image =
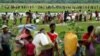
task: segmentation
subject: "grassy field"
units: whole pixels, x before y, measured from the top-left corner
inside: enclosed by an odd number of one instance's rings
[[[24,12],[30,9],[31,10],[33,11],[31,12],[37,12],[35,11],[41,12],[45,12],[49,11],[54,12],[61,12],[67,10],[72,11],[70,10],[74,10],[73,9],[77,11],[82,10],[82,11],[87,10],[91,9],[89,10],[93,11],[98,10],[100,9],[100,4],[44,4],[46,3],[40,4],[42,3],[38,4],[40,3],[36,4],[32,4],[18,3],[0,3],[0,12],[6,12],[4,11],[10,12],[14,12],[16,10],[19,12]],[[21,8],[24,7],[26,8]],[[14,8],[11,8],[12,7]],[[19,8],[18,9],[18,7],[19,7]],[[42,7],[42,8],[41,9],[41,7]]]

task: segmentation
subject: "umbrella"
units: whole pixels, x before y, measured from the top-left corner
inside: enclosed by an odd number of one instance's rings
[[[21,32],[19,36],[17,37],[20,38],[25,38],[30,35],[26,33],[25,34],[25,29],[27,29],[31,31],[36,30],[37,26],[32,24],[25,24],[27,25],[22,24],[24,25],[19,25],[17,26],[19,30],[19,32]]]
[[[31,31],[34,30],[36,30],[37,26],[32,24],[27,24],[25,25],[19,25],[17,26],[20,31],[21,31],[25,28]]]

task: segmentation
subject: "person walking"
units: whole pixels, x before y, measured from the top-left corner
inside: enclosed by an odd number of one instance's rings
[[[2,28],[3,31],[0,35],[0,45],[1,45],[0,49],[1,53],[0,56],[11,56],[11,54],[10,43],[11,37],[15,37],[15,35],[8,31],[8,27],[5,25],[3,25]]]
[[[83,40],[83,43],[86,46],[86,54],[87,56],[95,56],[94,40],[95,41],[96,37],[94,33],[94,26],[91,25],[89,26],[88,27],[87,29],[88,32],[83,35],[82,40]],[[92,48],[92,49],[91,49]],[[91,51],[92,50],[92,51]]]

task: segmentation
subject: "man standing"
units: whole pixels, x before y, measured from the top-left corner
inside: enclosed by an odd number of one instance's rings
[[[55,27],[56,27],[55,23],[51,23],[49,27],[50,27],[50,32],[47,33],[49,37],[54,45],[53,47],[47,50],[46,49],[47,54],[46,52],[47,56],[54,56],[54,51],[56,48],[57,52],[58,55],[56,56],[59,56],[58,44],[57,41],[58,34],[56,33],[55,32]]]
[[[3,20],[2,24],[6,24],[6,15],[4,14],[2,14],[2,22]]]
[[[29,12],[30,16],[29,14],[30,19],[30,23],[32,23],[32,18],[33,20],[32,14],[33,14],[30,9]]]
[[[99,21],[99,13],[100,12],[96,11],[95,10],[96,20]]]
[[[9,21],[10,14],[9,16],[7,11],[6,13],[5,11],[6,21],[6,25],[8,25]]]
[[[20,23],[21,24],[22,24],[23,16],[23,14],[21,14],[19,15]]]
[[[64,14],[64,22],[68,21],[67,20],[66,17],[67,19],[67,15],[68,17],[70,13],[68,12],[70,11],[65,11]]]
[[[83,11],[79,10],[79,21],[82,21],[82,15],[83,17],[82,13],[82,12]]]
[[[14,18],[14,22],[13,22],[15,26],[17,23],[17,12],[14,12],[13,15]]]
[[[14,37],[13,33],[12,35],[10,31],[9,33],[7,26],[5,25],[3,25],[2,28],[3,31],[1,35],[0,33],[0,44],[1,48],[0,46],[0,52],[1,52],[0,56],[11,56],[10,44],[10,40],[13,35]]]
[[[47,16],[48,14],[48,22],[50,23],[52,21],[51,16],[51,12],[49,10]]]
[[[50,37],[47,38],[51,38],[50,39],[53,44],[54,45],[50,48],[42,51],[40,55],[38,56],[54,56],[54,50],[57,50],[57,54],[58,54],[57,56],[61,56],[59,55],[58,47],[57,41],[56,41],[58,36],[55,32],[55,24],[53,23],[51,24],[50,25],[50,32],[49,32],[46,34]]]

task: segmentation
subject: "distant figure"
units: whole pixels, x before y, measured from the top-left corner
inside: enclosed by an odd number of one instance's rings
[[[15,26],[17,23],[17,15],[18,17],[17,12],[14,12],[13,15],[14,21],[13,22]]]
[[[3,20],[2,24],[6,24],[6,15],[4,14],[2,14],[2,22]]]
[[[40,18],[39,19],[40,15],[36,10],[35,16],[36,15],[35,23],[38,23]]]
[[[30,23],[32,23],[33,16],[31,15],[33,14],[31,10],[29,10],[29,12],[30,16],[29,14],[30,19]]]
[[[64,20],[64,16],[63,11],[60,15],[60,22],[62,23]]]
[[[21,25],[22,23],[23,17],[23,13],[22,15],[19,15],[20,23]]]
[[[48,16],[46,12],[44,16],[44,22],[43,20],[44,25],[46,23],[48,23]]]
[[[71,17],[71,21],[75,21],[75,15],[76,17],[75,12],[76,11],[72,11],[70,17]]]
[[[60,22],[60,13],[57,14],[58,22],[59,24]]]
[[[48,14],[48,22],[51,22],[52,18],[51,20],[51,14],[49,10],[47,16]]]
[[[79,21],[82,21],[82,15],[83,17],[82,13],[82,12],[83,11],[79,10]]]
[[[69,11],[65,11],[64,14],[64,22],[68,21],[67,20],[67,18],[66,20],[67,16],[69,16]]]
[[[30,14],[29,12],[26,12],[26,24],[30,24],[30,19],[31,21]]]
[[[57,15],[58,19],[58,23],[62,23],[63,21],[63,17],[64,19],[63,15],[64,17],[63,13],[60,13]]]
[[[77,13],[75,17],[75,20],[76,22],[79,21],[79,14]]]
[[[84,14],[84,21],[88,20],[87,19],[87,12],[85,10],[83,16]]]
[[[7,11],[5,15],[6,15],[6,24],[7,26],[9,22],[10,14],[9,16]]]
[[[99,13],[100,12],[96,11],[95,10],[96,20],[99,21]]]
[[[89,18],[88,16],[89,20],[92,20],[92,11],[88,10],[88,12]]]

